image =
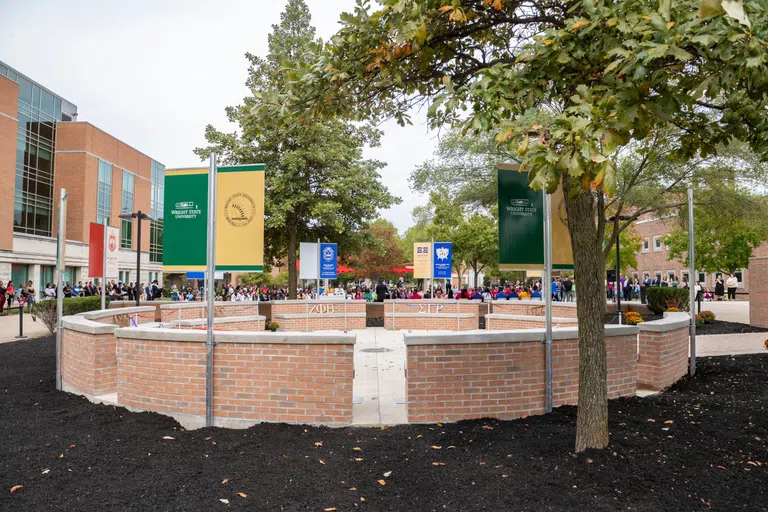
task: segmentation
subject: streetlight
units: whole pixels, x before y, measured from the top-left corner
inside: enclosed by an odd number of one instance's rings
[[[632,220],[632,216],[621,215],[613,216],[607,219],[610,222],[614,222],[614,227],[616,254],[615,281],[614,293],[616,294],[617,306],[618,323],[622,325],[621,294],[623,291],[620,286],[620,257],[619,234],[619,221],[628,221]]]
[[[119,215],[119,218],[125,220],[130,220],[134,218],[138,219],[137,226],[137,264],[136,262],[137,273],[136,284],[139,288],[139,293],[135,293],[136,299],[136,305],[140,307],[140,298],[142,291],[140,288],[140,264],[141,230],[141,220],[152,220],[150,216],[140,210],[137,212],[126,212]]]

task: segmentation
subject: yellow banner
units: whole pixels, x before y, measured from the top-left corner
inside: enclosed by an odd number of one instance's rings
[[[432,243],[414,243],[414,247],[413,251],[414,257],[414,278],[432,278],[431,270],[432,268],[431,247]]]
[[[263,271],[265,170],[263,165],[239,165],[241,166],[220,167],[218,171],[216,225],[216,271]]]
[[[552,260],[554,269],[573,268],[573,258],[571,240],[567,223],[567,215],[564,195],[562,185],[550,196],[552,227]]]

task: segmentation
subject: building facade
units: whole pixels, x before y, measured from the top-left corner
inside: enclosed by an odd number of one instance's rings
[[[136,250],[140,252],[142,260],[140,282],[162,278],[162,232],[164,165],[87,122],[77,121],[77,107],[4,63],[0,61],[0,182],[9,187],[13,183],[13,201],[0,202],[0,280],[18,283],[32,280],[38,293],[42,292],[46,283],[53,282],[57,250],[56,244],[60,190],[66,189],[68,196],[66,225],[65,280],[72,282],[92,280],[88,273],[88,240],[90,223],[108,221],[109,225],[120,227],[120,280],[136,282]],[[136,220],[120,220],[119,213],[139,211],[149,214],[153,220],[142,222],[141,247],[137,247]]]
[[[652,278],[657,275],[666,276],[671,280],[675,276],[679,279],[690,274],[683,262],[669,259],[669,247],[664,244],[664,238],[679,226],[679,220],[675,214],[664,218],[644,217],[634,223],[635,232],[641,239],[641,247],[636,256],[638,268],[630,269],[629,275],[641,279],[647,274]],[[749,273],[747,268],[738,270],[735,274],[738,280],[737,296],[745,299],[749,291]],[[720,272],[711,273],[697,272],[696,281],[705,283],[705,289],[710,288],[714,292],[715,281]],[[763,244],[754,251],[753,257],[768,256],[768,245]],[[725,280],[729,276],[723,276]]]

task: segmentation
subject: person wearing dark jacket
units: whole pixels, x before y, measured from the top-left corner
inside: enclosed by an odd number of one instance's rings
[[[380,281],[378,285],[376,287],[376,302],[383,302],[388,296],[388,292],[387,287],[384,283]]]

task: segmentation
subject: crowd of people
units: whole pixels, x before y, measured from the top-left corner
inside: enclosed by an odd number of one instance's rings
[[[689,288],[688,276],[683,275],[681,279],[674,275],[669,276],[657,275],[652,278],[646,273],[642,280],[631,276],[622,276],[618,283],[611,281],[606,281],[606,292],[608,300],[615,301],[618,295],[623,301],[639,300],[644,302],[644,289],[651,287],[666,287]],[[723,301],[727,291],[728,300],[735,300],[738,284],[738,280],[734,274],[730,275],[726,280],[720,275],[716,278],[714,290],[705,286],[704,282],[694,282],[696,293],[705,301]]]

